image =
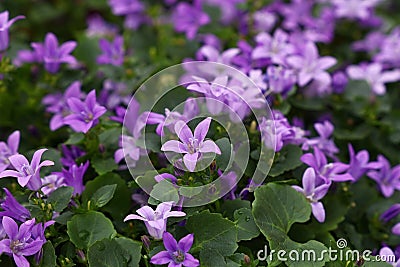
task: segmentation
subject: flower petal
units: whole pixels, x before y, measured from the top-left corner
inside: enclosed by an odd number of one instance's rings
[[[183,143],[188,144],[186,143],[190,143],[190,139],[193,139],[193,135],[191,130],[190,129],[184,121],[177,121],[174,128],[175,132]]]
[[[165,251],[162,251],[156,254],[151,258],[150,263],[158,265],[161,265],[166,264],[172,261],[174,261],[173,260],[170,255],[169,252]]]
[[[203,153],[207,153],[212,152],[217,154],[221,154],[221,152],[219,148],[214,141],[209,140],[205,140],[207,141],[202,142],[199,149],[199,152]]]
[[[7,142],[8,146],[12,153],[17,153],[18,147],[19,147],[20,135],[20,131],[15,131],[9,136]]]
[[[207,134],[208,131],[210,126],[211,121],[211,117],[208,117],[198,124],[194,131],[194,138],[198,140],[199,143],[203,142],[204,139]]]
[[[178,244],[179,249],[180,249],[185,252],[185,253],[189,251],[193,244],[194,236],[193,234],[188,234],[179,241]]]
[[[46,149],[40,149],[34,153],[31,163],[31,165],[34,171],[35,170],[39,167],[39,165],[41,160],[42,154],[46,151],[48,150]]]
[[[196,152],[197,153],[189,154],[189,153],[184,155],[183,160],[185,165],[191,173],[192,172],[196,169],[195,168],[197,163],[198,157],[198,153]]]
[[[11,218],[7,216],[4,216],[2,219],[2,225],[8,237],[12,240],[16,240],[16,239],[18,235],[18,226],[16,222]]]
[[[147,206],[144,206],[142,207],[136,211],[137,213],[147,220],[153,220],[154,218],[154,211],[151,207]]]
[[[170,252],[176,252],[178,249],[178,245],[175,239],[170,233],[166,232],[163,235],[163,242],[166,249]]]
[[[321,202],[317,202],[315,203],[311,203],[312,211],[312,213],[317,220],[317,221],[321,223],[325,221],[325,212],[323,204]]]
[[[124,220],[124,222],[128,221],[129,220],[139,220],[146,221],[148,220],[144,218],[135,214],[131,214],[127,216],[126,216]]]
[[[21,170],[21,169],[25,164],[25,166],[29,166],[29,163],[25,156],[18,154],[16,155],[14,155],[10,157],[9,156],[9,160],[16,170]]]
[[[188,153],[188,151],[185,146],[184,144],[179,141],[175,140],[169,140],[162,145],[161,150],[164,151],[170,151],[178,153]]]

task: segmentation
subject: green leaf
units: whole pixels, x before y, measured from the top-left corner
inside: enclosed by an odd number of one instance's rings
[[[127,259],[123,256],[125,256],[125,252],[119,244],[114,240],[107,239],[103,239],[94,243],[93,245],[89,247],[88,252],[88,261],[90,267],[127,267]]]
[[[318,256],[320,252],[326,248],[322,243],[312,240],[304,244],[298,243],[291,240],[287,235],[291,227],[295,223],[303,223],[309,220],[311,213],[311,207],[304,196],[289,186],[270,183],[255,190],[255,200],[253,203],[253,213],[256,224],[267,239],[269,243],[271,250],[284,250],[288,253],[294,250],[301,254],[303,250],[314,250]],[[290,259],[285,263],[291,266],[324,266],[326,259],[319,261],[290,261]],[[272,261],[277,262],[276,254]]]
[[[228,217],[229,219],[234,220],[234,215],[235,211],[240,209],[245,208],[249,209],[251,208],[251,204],[250,201],[246,200],[239,199],[235,199],[233,200],[228,200],[224,201],[221,207],[221,210],[224,217]]]
[[[56,258],[55,250],[51,242],[49,241],[48,241],[43,245],[42,250],[43,248],[43,255],[40,266],[45,267],[52,267],[56,266]]]
[[[170,182],[167,180],[161,180],[160,182],[155,185],[154,186],[150,194],[151,197],[162,202],[173,201],[173,202],[178,203],[179,199],[178,189]]]
[[[220,149],[221,151],[221,155],[217,155],[216,157],[216,161],[217,165],[220,169],[224,170],[228,168],[230,159],[231,159],[232,149],[231,144],[228,138],[224,137],[224,138],[219,139],[216,141],[215,142]]]
[[[131,193],[127,186],[125,181],[117,174],[113,173],[108,173],[97,177],[93,180],[88,182],[85,186],[85,190],[82,194],[82,202],[87,203],[91,198],[95,192],[103,186],[108,185],[112,185],[117,184],[117,187],[115,191],[114,196],[106,205],[102,207],[102,210],[110,213],[113,218],[117,220],[122,220],[129,210],[131,205]]]
[[[71,134],[69,138],[65,143],[67,145],[74,145],[79,144],[82,140],[83,142],[83,140],[85,136],[83,133],[75,133]]]
[[[127,267],[138,267],[141,257],[141,253],[142,245],[141,243],[124,237],[119,237],[121,238],[116,238],[115,240],[120,246],[124,251],[125,256],[128,260],[127,263],[128,263]]]
[[[118,185],[114,184],[112,185],[107,185],[102,187],[95,192],[91,198],[91,204],[95,205],[97,207],[102,207],[108,203],[113,197],[117,186]]]
[[[346,99],[353,102],[360,99],[368,99],[372,94],[371,88],[369,84],[368,84],[366,80],[350,80],[347,85],[345,89],[344,96]]]
[[[292,170],[296,168],[302,164],[302,163],[299,158],[303,155],[301,148],[295,145],[285,145],[281,150],[278,155],[278,157],[273,164],[269,173],[270,176],[275,177],[282,174],[287,171]]]
[[[235,224],[229,220],[222,217],[221,214],[210,213],[209,211],[204,211],[188,218],[186,226],[189,232],[194,233],[194,244],[192,248],[192,252],[200,252],[200,261],[203,266],[208,266],[212,267],[217,266],[225,266],[226,264],[224,257],[232,255],[238,247],[236,240],[237,238],[237,229]]]
[[[55,212],[60,212],[65,209],[68,205],[72,197],[74,189],[73,187],[65,186],[64,186],[57,189],[53,192],[52,192],[47,201],[49,203],[51,203],[54,208]]]
[[[238,241],[245,240],[250,240],[256,237],[260,234],[259,228],[257,226],[254,221],[254,218],[250,209],[246,208],[242,208],[240,209],[235,211],[234,214],[235,223],[236,223],[238,230],[238,234],[237,239]]]
[[[93,211],[86,212],[88,213],[74,215],[71,220],[67,224],[67,232],[69,236],[72,243],[77,247],[81,249],[87,249],[97,241],[101,240],[105,238],[111,238],[117,234],[112,223],[105,215],[99,212]]]
[[[114,159],[110,158],[105,159],[101,158],[93,158],[91,162],[93,167],[95,170],[99,175],[102,175],[117,169],[118,167],[119,166],[115,163]]]

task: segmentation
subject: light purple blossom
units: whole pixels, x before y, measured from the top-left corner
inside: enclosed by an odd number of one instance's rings
[[[53,173],[47,176],[46,176],[42,179],[42,183],[43,185],[41,189],[44,195],[48,196],[57,189],[63,186],[67,186],[66,185],[64,181],[64,176],[60,173]]]
[[[118,16],[131,14],[134,13],[140,12],[144,10],[144,5],[138,0],[109,0],[108,2],[111,8],[114,15],[118,15]]]
[[[323,152],[316,147],[314,147],[314,154],[310,153],[305,154],[301,156],[300,160],[314,169],[316,174],[322,178],[328,183],[329,181],[340,182],[348,181],[352,181],[355,179],[347,172],[349,168],[349,165],[340,162],[328,163],[326,157]]]
[[[334,157],[334,154],[338,153],[339,151],[331,137],[333,133],[334,129],[333,125],[330,121],[326,120],[321,123],[315,123],[314,126],[315,129],[319,135],[319,137],[317,137],[309,139],[305,142],[304,143],[302,147],[303,150],[307,150],[311,147],[317,147],[322,151],[328,156],[330,157]]]
[[[34,49],[36,54],[38,58],[41,58],[41,62],[44,62],[45,68],[48,72],[53,73],[58,73],[61,63],[67,63],[72,65],[77,64],[76,60],[70,53],[74,50],[77,45],[76,41],[68,41],[60,46],[59,45],[57,38],[53,33],[47,33],[43,44],[35,43],[31,44]]]
[[[201,5],[201,1],[196,0],[193,5],[186,3],[179,3],[175,8],[172,15],[172,20],[174,27],[177,32],[184,32],[189,40],[194,39],[196,35],[199,28],[204,25],[210,23],[210,18],[206,13],[202,11]]]
[[[74,131],[79,132],[87,133],[97,122],[100,117],[107,111],[105,107],[99,105],[96,101],[96,91],[92,90],[86,98],[84,102],[78,98],[74,97],[67,99],[68,106],[70,109],[72,114],[69,115],[64,118],[64,123],[70,126]]]
[[[378,31],[377,31],[367,34],[366,37],[362,40],[360,40],[353,43],[352,48],[355,51],[363,51],[372,53],[378,51],[382,46],[386,36],[382,32]]]
[[[0,241],[0,254],[5,253],[13,257],[14,261],[18,267],[30,267],[28,260],[24,257],[33,255],[39,252],[45,242],[40,236],[34,238],[32,230],[35,225],[35,219],[29,220],[23,223],[19,228],[16,222],[12,218],[5,216],[2,220],[2,225],[8,237]]]
[[[90,37],[105,36],[113,36],[117,34],[118,30],[118,28],[114,25],[109,24],[98,14],[94,14],[96,15],[90,15],[87,20],[87,23],[88,27],[86,30],[86,35]]]
[[[289,42],[289,35],[281,29],[277,29],[272,37],[270,34],[263,32],[259,34],[255,37],[257,44],[252,53],[252,58],[257,60],[258,59],[269,59],[272,63],[277,64],[284,65],[286,60],[287,56],[293,54],[295,51],[294,45]]]
[[[389,247],[385,246],[386,247],[382,247],[379,252],[379,256],[383,259],[387,260],[387,263],[393,266],[394,267],[399,267],[400,265],[400,259],[396,259],[398,260],[395,262],[390,261],[391,259],[395,259],[395,254]]]
[[[168,264],[169,267],[183,267],[181,266],[190,267],[196,267],[200,265],[199,261],[192,256],[189,251],[193,244],[194,237],[192,233],[183,237],[178,243],[175,239],[170,233],[166,232],[163,235],[163,241],[166,251],[162,251],[153,256],[150,261],[152,264],[161,265]]]
[[[393,195],[396,190],[400,190],[400,165],[395,166],[394,168],[391,168],[389,161],[382,155],[378,155],[378,162],[382,166],[377,170],[372,170],[367,172],[367,176],[374,180],[378,185],[382,194],[387,198]]]
[[[11,193],[7,188],[3,188],[6,194],[6,197],[1,202],[1,207],[4,211],[0,211],[0,218],[6,216],[10,217],[21,222],[24,222],[30,218],[31,218],[31,215],[29,211],[17,201]]]
[[[76,195],[81,195],[85,188],[83,181],[83,178],[89,165],[89,161],[88,161],[84,164],[80,164],[79,166],[75,164],[69,167],[69,169],[63,169],[62,172],[63,178],[64,176],[63,183],[67,186],[69,186],[74,188],[74,190],[73,194]]]
[[[205,0],[206,1],[203,1],[209,5],[219,7],[219,9],[221,13],[220,17],[220,21],[224,24],[229,24],[239,16],[239,11],[236,5],[240,3],[244,3],[246,1],[244,0]]]
[[[268,90],[272,92],[274,94],[279,94],[283,96],[284,97],[286,97],[289,92],[293,87],[296,82],[296,76],[292,70],[285,68],[281,66],[269,66],[267,69],[265,80],[268,85]]]
[[[128,215],[124,220],[125,223],[128,220],[139,220],[144,221],[149,234],[156,239],[160,239],[163,237],[163,233],[166,232],[166,225],[168,217],[181,217],[187,215],[183,212],[179,211],[171,211],[174,202],[165,202],[159,204],[155,210],[148,206],[144,206],[140,208],[136,211],[139,215],[133,214]]]
[[[18,131],[14,131],[8,138],[6,143],[2,141],[1,143],[0,141],[0,172],[1,172],[8,168],[10,164],[9,158],[10,156],[18,154],[18,150],[20,139],[20,132]]]
[[[97,57],[97,63],[100,64],[110,64],[116,66],[120,66],[123,64],[124,58],[124,52],[123,45],[124,41],[122,36],[119,36],[115,37],[114,41],[111,42],[105,39],[100,39],[99,42],[100,49],[102,50],[102,54]]]
[[[197,60],[203,60],[221,63],[229,65],[232,65],[232,62],[235,56],[239,54],[240,50],[236,48],[231,48],[221,52],[215,47],[210,45],[204,45],[197,51],[196,56]]]
[[[374,59],[375,62],[379,62],[385,64],[385,63],[395,67],[400,67],[400,27],[396,27],[388,36],[384,36],[383,34],[380,34],[380,42],[378,48],[380,49],[379,53],[375,55],[373,59]]]
[[[11,156],[9,159],[11,164],[16,170],[6,170],[0,173],[0,178],[9,177],[15,177],[18,179],[18,183],[23,187],[27,186],[31,190],[37,191],[42,185],[40,175],[40,171],[41,167],[54,165],[54,161],[46,160],[40,163],[42,155],[47,149],[40,149],[34,153],[31,163],[29,163],[25,156],[19,154]]]
[[[378,95],[383,95],[386,91],[385,83],[390,83],[400,81],[400,70],[396,69],[391,71],[384,71],[383,66],[379,63],[372,63],[368,64],[363,64],[358,66],[356,65],[352,65],[347,68],[347,73],[349,77],[354,80],[365,80],[371,87],[373,92]]]
[[[350,156],[350,160],[348,172],[355,180],[357,180],[367,172],[373,169],[377,169],[382,166],[381,165],[380,163],[376,162],[369,162],[369,154],[367,150],[365,150],[359,151],[356,155],[353,148],[351,144],[348,144],[348,147]]]
[[[110,79],[108,79],[103,82],[103,88],[100,95],[99,99],[99,103],[106,106],[108,109],[112,109],[116,108],[119,104],[129,105],[129,103],[131,99],[131,92],[128,87],[126,83],[114,81]],[[122,119],[123,121],[123,116]]]
[[[303,188],[296,186],[292,186],[295,190],[303,194],[307,199],[310,203],[312,209],[312,213],[317,220],[321,223],[325,221],[325,210],[323,204],[320,200],[326,195],[329,189],[331,182],[326,183],[324,180],[320,179],[313,168],[307,168],[303,175],[302,182]]]
[[[26,18],[23,16],[17,16],[10,20],[9,19],[9,11],[5,11],[0,13],[0,52],[4,51],[8,48],[9,44],[9,29],[12,25],[12,24],[18,20]]]
[[[58,93],[48,95],[43,98],[42,102],[46,107],[46,111],[54,114],[50,121],[50,128],[53,132],[64,125],[65,125],[64,118],[71,113],[71,111],[67,104],[67,100],[72,97],[81,99],[85,95],[81,91],[81,82],[75,81],[65,90],[64,94]]]
[[[317,46],[312,42],[308,42],[305,46],[302,55],[297,55],[289,56],[287,59],[288,64],[292,67],[298,71],[298,84],[303,87],[311,81],[314,80],[322,84],[318,87],[323,88],[331,84],[331,79],[330,75],[325,71],[337,63],[335,58],[329,56],[319,57]]]
[[[331,0],[335,8],[335,13],[336,17],[340,18],[357,19],[368,19],[371,14],[371,9],[377,5],[382,0]]]
[[[185,165],[190,172],[194,171],[197,163],[201,157],[205,153],[212,153],[221,154],[219,147],[211,140],[204,140],[209,129],[211,121],[211,117],[209,117],[204,120],[198,124],[194,131],[194,135],[185,122],[181,121],[178,121],[175,126],[175,131],[181,141],[174,140],[170,140],[164,143],[161,148],[162,151],[172,151],[178,153],[184,153],[183,160]]]

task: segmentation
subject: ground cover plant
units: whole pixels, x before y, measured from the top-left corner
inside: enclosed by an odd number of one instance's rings
[[[284,266],[400,266],[400,15],[400,3],[394,0],[100,0],[4,0],[0,7],[0,266],[128,266],[209,267]]]

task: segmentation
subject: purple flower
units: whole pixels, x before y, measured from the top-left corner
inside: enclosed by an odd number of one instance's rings
[[[120,66],[123,64],[124,58],[124,52],[123,45],[124,41],[122,36],[116,36],[113,42],[110,42],[105,39],[100,39],[99,42],[100,49],[102,50],[103,54],[99,55],[97,58],[97,63],[100,64],[110,64],[116,66]]]
[[[163,236],[163,234],[166,230],[166,225],[168,217],[181,217],[187,215],[183,212],[177,211],[171,211],[172,206],[174,202],[165,202],[158,205],[155,211],[149,206],[144,206],[140,208],[136,211],[139,215],[131,214],[127,216],[124,220],[125,223],[128,220],[142,220],[145,224],[148,231],[150,235],[156,239],[161,239]]]
[[[32,46],[35,50],[37,54],[42,56],[42,59],[45,65],[46,70],[51,73],[57,73],[60,67],[60,63],[76,64],[77,63],[76,59],[70,54],[78,44],[74,41],[70,41],[66,42],[59,47],[58,41],[56,36],[52,33],[47,33],[44,44],[32,44]]]
[[[50,130],[54,131],[61,127],[65,124],[64,119],[67,115],[71,113],[71,112],[67,104],[67,100],[72,97],[81,99],[85,95],[81,91],[81,82],[75,81],[66,89],[63,95],[61,93],[51,94],[48,95],[43,98],[42,103],[46,106],[46,111],[54,114],[50,121]]]
[[[87,22],[88,27],[86,30],[86,35],[90,37],[103,36],[113,36],[118,33],[118,28],[114,25],[108,24],[99,14],[95,14],[88,17]]]
[[[75,160],[80,157],[86,154],[85,153],[85,152],[80,149],[79,147],[72,145],[71,145],[69,149],[68,146],[63,144],[62,147],[62,151],[63,157],[61,158],[61,162],[63,166],[69,167],[75,164],[76,164]]]
[[[41,237],[34,237],[32,231],[35,224],[35,219],[30,220],[23,223],[18,230],[18,226],[12,218],[5,216],[2,220],[2,225],[8,237],[0,241],[0,254],[5,253],[13,256],[14,261],[18,267],[29,267],[30,265],[28,261],[24,256],[30,256],[35,254],[39,252],[45,242]]]
[[[354,80],[365,80],[371,87],[373,92],[378,95],[383,95],[386,91],[385,83],[388,83],[400,81],[400,70],[384,71],[382,65],[379,63],[373,63],[369,64],[363,64],[359,66],[356,65],[352,65],[347,68],[347,73],[349,77]]]
[[[390,34],[389,36],[385,36],[381,33],[379,37],[381,38],[380,41],[378,48],[380,49],[379,53],[374,56],[374,61],[383,63],[387,63],[395,67],[400,67],[400,27],[396,27]]]
[[[378,158],[378,162],[382,166],[377,170],[372,170],[367,173],[367,175],[376,182],[377,182],[382,193],[386,198],[392,196],[395,190],[400,190],[400,165],[398,165],[392,169],[389,162],[386,158],[379,154]]]
[[[398,215],[400,214],[400,202],[399,204],[395,204],[393,205],[380,216],[380,220],[387,222],[394,218]]]
[[[162,251],[153,256],[150,261],[152,264],[161,265],[168,264],[169,267],[183,267],[181,266],[190,267],[196,267],[200,265],[199,261],[192,256],[192,255],[188,253],[193,243],[194,238],[192,233],[184,237],[178,242],[175,239],[170,233],[166,232],[162,235],[164,246],[167,251]]]
[[[304,172],[302,180],[303,188],[296,186],[291,186],[296,190],[304,195],[311,204],[312,212],[315,218],[321,223],[325,221],[325,210],[323,204],[320,200],[326,195],[329,189],[331,182],[325,183],[325,181],[319,178],[316,174],[313,168],[309,168]]]
[[[354,150],[351,144],[348,144],[348,147],[350,156],[350,160],[348,172],[355,180],[357,180],[368,171],[370,170],[380,168],[381,164],[377,162],[369,162],[369,154],[367,150],[363,150],[355,154]]]
[[[353,43],[352,48],[355,51],[359,51],[374,52],[378,50],[382,47],[386,36],[382,32],[376,31],[377,32],[372,32],[367,35],[364,40],[360,40]]]
[[[9,177],[15,177],[18,179],[18,183],[23,187],[27,186],[31,190],[37,191],[42,185],[40,175],[40,171],[41,167],[46,166],[50,166],[54,165],[54,161],[46,160],[40,163],[42,155],[47,149],[40,149],[34,153],[31,163],[29,163],[25,156],[19,154],[11,156],[9,159],[11,163],[15,170],[6,170],[0,173],[0,178]]]
[[[73,194],[76,195],[81,195],[84,190],[83,178],[86,171],[89,165],[89,161],[88,160],[85,164],[81,164],[80,166],[74,165],[70,166],[68,170],[64,169],[62,170],[62,174],[64,177],[64,181],[65,185],[70,186],[74,188],[74,190]]]
[[[8,137],[7,142],[8,143],[2,142],[0,142],[0,172],[1,172],[8,168],[10,164],[9,158],[10,156],[18,154],[18,150],[20,138],[20,133],[19,131],[15,131]]]
[[[301,156],[300,160],[314,169],[317,175],[324,179],[328,183],[329,181],[340,182],[349,181],[353,181],[354,179],[350,174],[346,172],[349,168],[349,165],[339,162],[332,163],[328,163],[326,158],[324,154],[316,147],[314,147],[314,154],[308,153]]]
[[[236,48],[231,48],[221,52],[215,47],[210,45],[204,45],[197,51],[196,55],[196,59],[199,60],[203,60],[222,63],[224,64],[231,65],[234,58],[237,54],[239,54],[240,50]]]
[[[9,42],[9,33],[8,31],[9,29],[15,21],[26,18],[23,16],[19,16],[12,18],[14,19],[9,20],[9,12],[7,11],[5,11],[0,13],[0,52],[3,51],[4,51],[8,48]]]
[[[43,186],[41,189],[44,195],[48,196],[53,192],[60,187],[65,186],[66,186],[62,173],[53,173],[53,174],[46,176],[42,179],[42,182]]]
[[[331,83],[331,79],[330,75],[325,71],[337,63],[336,59],[332,57],[328,56],[323,57],[319,57],[317,46],[312,42],[308,42],[305,46],[302,55],[297,55],[289,56],[287,59],[288,64],[292,67],[298,71],[298,84],[303,87],[313,79],[321,83],[326,86]],[[322,88],[324,86],[319,86]]]
[[[333,92],[339,94],[343,93],[347,84],[348,84],[348,79],[345,73],[339,71],[339,72],[334,73],[332,77],[332,84]]]
[[[319,137],[312,138],[308,140],[303,144],[302,148],[303,150],[307,150],[311,147],[317,147],[327,155],[334,158],[334,154],[338,153],[339,151],[332,139],[330,139],[331,136],[334,130],[334,126],[333,125],[330,121],[327,120],[321,123],[315,123],[314,126],[315,129],[319,135]]]
[[[400,260],[399,258],[396,262],[390,261],[396,259],[395,254],[390,248],[385,246],[386,247],[382,247],[379,252],[379,255],[382,260],[386,260],[388,264],[390,264],[395,267],[399,267],[400,265]]]
[[[286,97],[289,92],[293,87],[296,82],[296,77],[292,70],[284,68],[285,67],[279,66],[268,66],[267,71],[266,77],[265,79],[268,85],[268,90],[275,94],[279,94],[283,96],[284,97]]]
[[[172,19],[174,27],[177,32],[184,32],[189,40],[193,40],[196,35],[199,27],[209,23],[210,19],[208,15],[202,11],[201,6],[201,1],[196,0],[193,5],[186,3],[179,3],[174,10],[172,15]]]
[[[69,115],[64,118],[64,123],[71,126],[74,131],[79,132],[87,133],[97,122],[98,118],[100,117],[107,111],[105,107],[99,105],[96,101],[96,93],[93,89],[86,98],[84,102],[79,99],[75,97],[69,98],[67,102],[72,114]]]
[[[8,189],[4,188],[3,188],[6,194],[6,195],[5,199],[1,202],[1,207],[4,211],[0,211],[0,217],[2,217],[7,216],[19,221],[24,222],[30,218],[31,218],[31,216],[30,212],[15,199]]]
[[[289,42],[289,35],[281,29],[277,29],[272,37],[270,34],[264,32],[257,35],[255,39],[257,43],[257,47],[253,50],[252,54],[252,58],[257,60],[258,59],[270,59],[272,63],[283,65],[285,64],[285,60],[287,56],[293,54],[295,50],[294,46]]]
[[[131,14],[134,13],[140,12],[144,10],[144,7],[142,3],[138,0],[109,0],[108,2],[111,7],[113,14],[118,16]]]
[[[178,121],[175,126],[175,131],[182,142],[175,140],[170,140],[164,143],[161,148],[162,151],[172,151],[177,153],[181,153],[185,154],[183,158],[184,163],[190,172],[194,172],[197,162],[203,153],[211,153],[222,154],[219,148],[213,140],[208,140],[204,141],[210,125],[211,121],[211,117],[209,117],[204,120],[198,124],[194,131],[194,136],[190,129],[184,121]]]
[[[116,108],[120,103],[124,104],[128,106],[130,101],[131,101],[131,93],[126,83],[122,82],[118,82],[108,79],[103,82],[103,87],[100,98],[101,99],[100,103],[105,105],[108,109],[112,109]],[[123,118],[122,116],[122,120],[123,122]]]
[[[332,3],[335,7],[335,13],[336,17],[340,18],[359,19],[368,19],[368,18],[371,14],[371,9],[378,4],[381,0],[332,0]]]

